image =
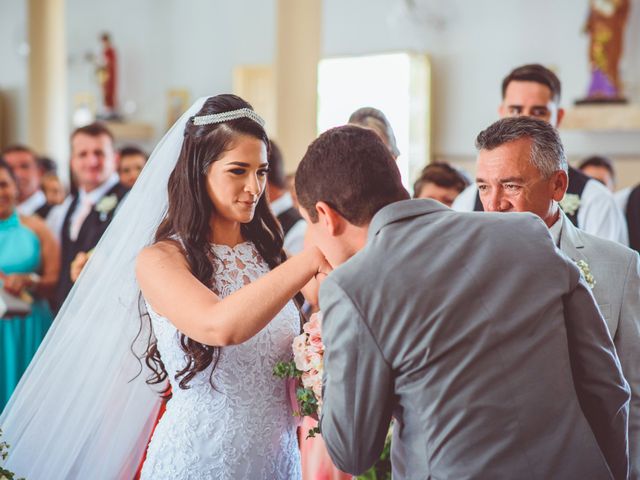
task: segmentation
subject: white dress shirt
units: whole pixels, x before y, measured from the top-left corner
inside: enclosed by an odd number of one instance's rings
[[[628,245],[628,232],[625,218],[614,197],[608,189],[597,180],[590,179],[586,184],[581,196],[581,202],[577,216],[578,228],[593,235],[620,243],[624,245]]]
[[[625,216],[626,210],[630,194],[633,188],[634,187],[629,187],[618,191],[613,194],[615,199],[616,203]]]
[[[618,242],[624,245],[628,245],[628,233],[625,218],[615,199],[606,187],[596,180],[590,178],[587,182],[580,198],[580,205],[577,215],[578,228],[598,237]],[[478,190],[476,184],[471,184],[454,201],[452,208],[458,211],[473,211]]]
[[[307,226],[305,220],[301,219],[293,225],[285,235],[283,247],[287,253],[292,254],[300,253],[304,247],[304,238]],[[286,192],[277,199],[271,202],[271,207],[276,217],[294,206],[292,197],[290,193]]]
[[[472,183],[456,197],[453,203],[451,209],[462,212],[469,212],[474,211],[476,198],[478,191],[476,184]]]
[[[46,221],[49,227],[60,243],[62,239],[62,230],[65,218],[69,208],[74,198],[70,195],[65,198],[63,203],[53,208],[47,217]],[[79,196],[77,206],[81,205],[85,197],[94,205],[112,188],[118,183],[119,179],[117,174],[113,174],[110,178],[97,188],[89,192],[80,189],[78,194]],[[72,214],[70,220],[69,225],[73,225],[76,217],[80,212],[77,207]]]
[[[560,238],[562,230],[563,222],[563,218],[564,218],[562,214],[560,214],[558,219],[549,229],[555,245],[559,247],[560,243]]]
[[[26,216],[29,216],[35,214],[35,212],[46,204],[46,197],[41,190],[38,190],[25,200],[19,204],[16,208],[19,214]]]

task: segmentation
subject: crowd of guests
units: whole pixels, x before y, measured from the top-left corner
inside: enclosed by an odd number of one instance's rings
[[[73,182],[69,196],[56,172],[56,164],[47,158],[39,157],[33,149],[23,145],[12,145],[2,150],[0,161],[0,279],[5,295],[11,295],[30,305],[28,315],[11,316],[9,311],[0,323],[0,411],[4,407],[31,360],[88,257],[89,252],[95,247],[117,210],[118,205],[135,182],[145,164],[147,156],[140,148],[129,146],[116,151],[112,134],[105,126],[97,123],[76,129],[71,136],[70,174]]]
[[[569,166],[556,128],[561,124],[564,112],[560,106],[561,84],[556,74],[538,64],[517,67],[502,82],[501,119],[480,133],[475,141],[478,150],[476,178],[472,182],[466,173],[442,161],[426,165],[412,186],[415,199],[431,198],[458,211],[531,212],[544,220],[557,247],[579,265],[605,320],[631,390],[629,433],[632,478],[640,478],[640,259],[640,185],[615,192],[615,172],[611,160],[600,156],[588,157],[576,169]],[[0,159],[0,280],[6,293],[25,299],[32,305],[29,315],[4,318],[0,323],[1,362],[0,367],[0,411],[5,405],[94,248],[143,169],[148,157],[140,148],[129,146],[116,151],[114,135],[102,124],[96,123],[76,129],[70,137],[70,162],[71,192],[67,195],[51,161],[38,156],[31,148],[19,144],[5,148]],[[286,175],[281,151],[274,141],[270,144],[267,194],[285,235],[284,246],[290,254],[303,250],[307,225],[298,211],[291,177]],[[369,107],[355,111],[347,122],[373,130],[381,138],[395,160],[400,155],[393,129],[383,112]],[[305,478],[351,478],[333,467],[319,439],[302,443]]]

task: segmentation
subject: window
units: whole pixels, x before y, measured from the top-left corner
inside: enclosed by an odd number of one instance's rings
[[[374,55],[323,59],[318,65],[318,134],[333,127],[345,124],[353,111],[363,106],[374,107],[384,112],[393,128],[400,153],[398,164],[404,185],[408,187],[424,165],[428,163],[430,155],[430,65],[426,56],[407,53],[394,53]]]

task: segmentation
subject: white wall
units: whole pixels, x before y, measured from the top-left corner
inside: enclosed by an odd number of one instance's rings
[[[118,56],[119,78],[119,102],[122,107],[127,101],[135,102],[137,109],[128,119],[154,124],[157,139],[166,131],[167,106],[166,91],[172,88],[185,88],[190,92],[192,101],[201,96],[230,92],[232,88],[232,69],[238,63],[272,63],[274,56],[274,1],[246,0],[231,2],[220,0],[113,0],[109,2],[78,0],[67,0],[68,41],[70,53],[69,96],[78,91],[93,91],[98,99],[99,91],[92,66],[82,60],[85,52],[91,50],[99,52],[98,34],[103,31],[110,31]]]
[[[0,0],[0,96],[0,141],[13,142],[26,140],[27,110],[27,79],[28,57],[21,53],[21,49],[27,42],[26,17],[26,0]]]
[[[66,14],[69,63],[68,85],[69,111],[73,111],[73,95],[82,92],[92,92],[99,106],[101,95],[95,72],[95,66],[84,59],[87,53],[101,54],[99,36],[103,31],[110,32],[117,54],[118,82],[117,93],[119,105],[132,100],[137,106],[133,116],[137,120],[155,123],[155,120],[165,118],[162,106],[164,102],[164,86],[170,66],[162,61],[168,48],[170,39],[165,33],[168,29],[166,20],[168,16],[166,9],[156,6],[168,3],[163,1],[143,0],[128,1],[116,0],[110,2],[73,0],[67,0]]]

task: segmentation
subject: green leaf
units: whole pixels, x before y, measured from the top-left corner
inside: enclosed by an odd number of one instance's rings
[[[296,368],[295,363],[293,360],[286,362],[279,362],[274,366],[273,371],[274,376],[282,379],[291,378],[298,378],[302,376],[302,372]]]
[[[16,479],[15,474],[12,472],[3,468],[4,467],[0,466],[0,480],[25,480],[23,479]],[[7,459],[8,451],[10,445],[3,441],[0,441],[0,456],[3,461]],[[2,431],[0,428],[0,438],[2,435]]]
[[[321,434],[321,431],[318,425],[308,431],[307,439],[310,438],[315,438],[316,434]]]
[[[311,389],[302,387],[298,387],[296,391],[296,396],[300,407],[300,411],[303,416],[310,416],[318,411],[318,402],[315,395]]]

